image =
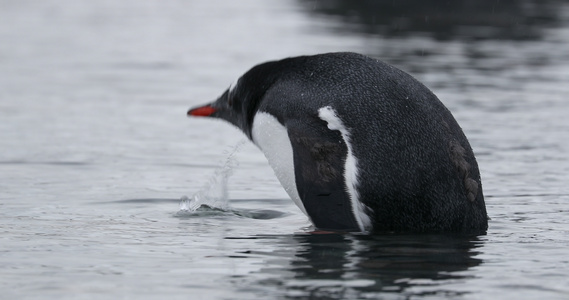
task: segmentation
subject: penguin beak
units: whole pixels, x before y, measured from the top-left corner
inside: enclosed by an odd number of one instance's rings
[[[216,100],[212,102],[189,109],[187,113],[188,117],[204,117],[217,118],[225,120],[243,130],[244,127],[242,118],[240,114],[232,107],[228,106],[228,92],[226,91],[221,97]]]
[[[210,116],[218,110],[210,105],[212,104],[206,104],[206,105],[190,109],[187,113],[188,116],[195,116],[208,117]]]
[[[187,115],[190,117],[210,117],[223,119],[235,124],[236,119],[235,112],[228,105],[228,100],[229,92],[227,91],[217,99],[215,101],[192,108],[188,110]]]
[[[189,109],[187,113],[188,117],[212,117],[225,119],[224,115],[225,116],[229,110],[227,103],[228,91],[227,91],[217,99],[215,101]]]

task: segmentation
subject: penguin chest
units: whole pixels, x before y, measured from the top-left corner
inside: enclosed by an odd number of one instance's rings
[[[301,120],[289,120],[286,128],[272,115],[265,112],[257,112],[254,119],[251,133],[253,141],[264,153],[280,182],[293,201],[310,219],[317,228],[335,230],[358,231],[365,231],[371,228],[370,218],[366,213],[367,208],[359,200],[357,189],[357,161],[351,150],[348,132],[333,110],[321,112],[319,117],[328,123],[328,128],[323,127],[321,123],[311,123],[309,118]]]
[[[252,128],[252,138],[254,143],[261,149],[268,161],[276,176],[287,193],[304,214],[308,215],[298,192],[296,184],[294,163],[293,150],[291,142],[288,135],[287,129],[271,114],[258,111],[254,118]]]

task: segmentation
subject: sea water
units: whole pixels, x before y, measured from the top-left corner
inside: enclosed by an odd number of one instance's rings
[[[223,163],[215,172],[207,183],[189,199],[187,196],[182,196],[180,200],[180,209],[179,213],[182,214],[189,212],[194,212],[201,207],[213,209],[227,210],[229,207],[229,198],[227,184],[229,177],[233,174],[233,169],[239,165],[235,155],[239,150],[241,146],[245,144],[247,140],[243,139],[230,150],[230,152],[226,152],[227,156]]]

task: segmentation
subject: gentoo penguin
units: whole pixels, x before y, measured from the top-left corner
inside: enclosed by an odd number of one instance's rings
[[[487,230],[487,216],[478,166],[467,138],[449,111],[429,89],[408,74],[384,62],[357,53],[328,53],[319,55],[294,57],[260,64],[249,70],[212,103],[190,109],[188,115],[223,119],[238,127],[261,149],[287,193],[318,229],[351,232],[437,232],[482,233]]]

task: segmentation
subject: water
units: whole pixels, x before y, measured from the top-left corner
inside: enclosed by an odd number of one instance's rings
[[[212,176],[210,180],[202,189],[197,192],[190,198],[186,196],[182,196],[180,200],[180,209],[179,213],[192,213],[196,211],[201,207],[225,211],[229,209],[229,197],[227,187],[228,178],[233,174],[233,170],[239,165],[235,157],[236,154],[245,143],[247,143],[247,139],[242,139],[231,151],[224,162],[216,171]]]
[[[569,188],[568,138],[569,48],[569,5],[562,1],[502,1],[484,5],[462,0],[450,5],[412,3],[391,7],[367,2],[267,1],[46,1],[0,1],[0,299],[157,299],[253,299],[258,297],[280,299],[441,299],[569,299]],[[223,199],[223,164],[244,135],[225,123],[185,117],[187,108],[216,98],[237,77],[258,62],[290,56],[342,50],[359,52],[381,58],[413,74],[431,88],[452,111],[469,138],[480,165],[490,221],[488,235],[468,237],[418,235],[310,235],[310,224],[284,192],[260,151],[247,142],[233,157],[238,163],[226,185],[229,201],[227,209],[201,208],[194,212],[179,212],[180,198],[208,191]]]

